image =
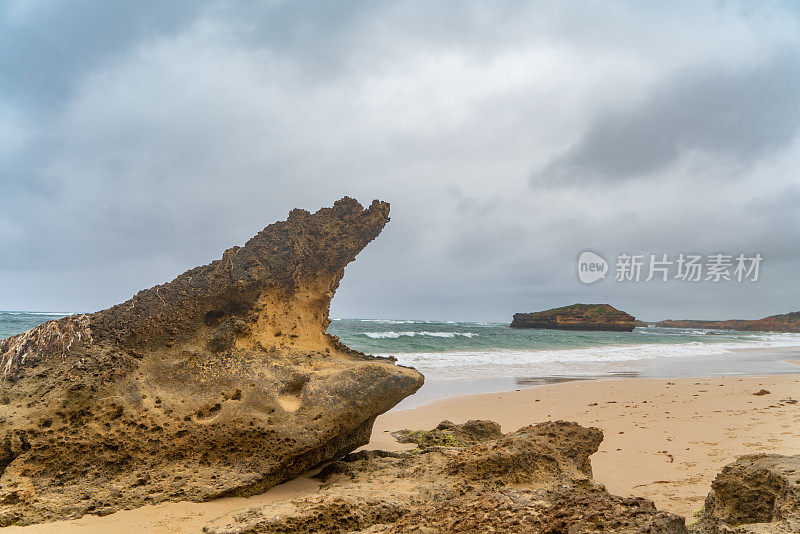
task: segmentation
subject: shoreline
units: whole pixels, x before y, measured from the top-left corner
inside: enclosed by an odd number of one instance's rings
[[[701,507],[713,479],[723,466],[742,454],[763,453],[800,454],[800,402],[793,404],[779,401],[800,395],[800,369],[794,374],[663,379],[659,378],[629,378],[582,380],[520,388],[510,391],[474,394],[442,399],[417,407],[387,412],[376,419],[370,442],[360,449],[402,450],[411,446],[397,443],[388,432],[405,428],[428,430],[447,418],[457,424],[472,419],[491,419],[501,424],[503,432],[509,432],[530,424],[561,419],[603,429],[605,438],[598,451],[591,458],[595,480],[604,484],[612,494],[641,496],[653,500],[658,508],[683,515],[691,522],[691,515]],[[309,496],[319,488],[319,482],[309,477],[317,471],[312,471],[261,494],[245,498],[227,498],[206,502],[172,502],[117,512],[107,516],[87,516],[74,520],[0,529],[1,533],[44,534],[69,534],[89,532],[136,531],[164,534],[198,533],[208,521],[234,510],[267,504],[279,500]],[[770,389],[770,395],[753,396],[760,389]]]
[[[800,346],[783,347],[759,347],[730,349],[728,353],[697,356],[615,362],[603,374],[575,372],[571,374],[553,375],[536,374],[527,377],[523,372],[516,376],[500,375],[483,378],[433,378],[426,375],[426,382],[418,392],[400,402],[390,412],[416,408],[444,399],[484,393],[500,393],[513,390],[574,381],[589,381],[639,378],[644,379],[708,378],[731,376],[767,376],[793,374],[797,373],[796,366],[800,364]]]

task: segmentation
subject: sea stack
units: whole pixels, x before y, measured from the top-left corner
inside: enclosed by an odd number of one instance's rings
[[[630,315],[607,304],[574,304],[574,305],[537,312],[529,313],[518,313],[514,315],[510,326],[514,328],[530,328],[591,331],[632,331],[635,326],[635,318]]]
[[[368,443],[374,419],[422,386],[423,378],[416,370],[354,351],[326,333],[330,302],[347,265],[389,222],[389,204],[375,200],[366,210],[356,200],[346,197],[315,213],[294,209],[286,220],[266,227],[242,247],[229,248],[218,261],[187,271],[170,282],[140,292],[128,301],[97,313],[65,317],[0,342],[0,363],[4,388],[0,394],[0,525],[25,524],[110,512],[170,500],[206,500],[218,497],[255,494]]]

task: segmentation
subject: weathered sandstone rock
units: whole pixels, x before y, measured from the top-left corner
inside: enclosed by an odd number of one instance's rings
[[[421,448],[437,445],[448,446],[465,446],[493,439],[499,438],[503,436],[500,425],[492,421],[471,420],[458,425],[446,420],[441,422],[436,428],[429,431],[423,431],[399,430],[391,434],[399,443],[412,443]]]
[[[142,291],[126,302],[94,314],[65,317],[0,342],[0,369],[4,388],[0,393],[0,524],[25,524],[118,510],[168,500],[206,500],[221,496],[254,494],[293,477],[315,465],[340,456],[368,442],[374,418],[417,390],[424,380],[417,371],[353,351],[327,333],[329,304],[347,265],[380,232],[389,219],[389,205],[375,200],[366,210],[354,199],[345,198],[315,213],[294,209],[286,220],[267,227],[241,247],[229,248],[218,261],[190,270],[166,284]]]
[[[800,456],[746,455],[725,466],[715,479],[698,521],[690,527],[691,532],[698,534],[779,534],[800,532]]]
[[[209,523],[203,530],[209,534],[244,534],[297,532],[312,533],[437,533],[441,532],[568,533],[625,533],[686,534],[682,517],[656,510],[652,502],[638,498],[623,498],[609,495],[602,486],[593,481],[589,456],[596,451],[602,440],[602,431],[562,421],[542,423],[503,436],[496,431],[497,425],[489,421],[470,421],[462,426],[445,422],[427,433],[432,441],[420,440],[417,449],[402,452],[360,451],[326,466],[318,475],[325,483],[321,490],[309,497],[233,512]],[[461,445],[443,446],[444,441]]]
[[[521,328],[533,328],[587,331],[591,330],[608,331],[632,331],[636,325],[634,317],[607,304],[575,304],[572,305],[539,312],[514,314],[510,327]]]

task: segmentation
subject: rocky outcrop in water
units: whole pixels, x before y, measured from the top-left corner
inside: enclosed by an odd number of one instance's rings
[[[368,442],[374,418],[417,390],[424,380],[417,371],[352,350],[327,333],[329,304],[346,267],[389,221],[389,205],[375,200],[366,210],[354,199],[345,198],[315,213],[294,209],[286,220],[266,227],[242,247],[229,248],[218,261],[187,271],[170,282],[138,293],[130,300],[98,313],[62,318],[0,342],[0,367],[4,388],[0,394],[0,525],[23,524],[109,512],[169,500],[206,500],[221,496],[254,494],[293,477],[318,464],[340,456]]]
[[[635,321],[634,317],[607,304],[575,304],[569,306],[531,313],[518,313],[514,315],[510,326],[516,328],[533,328],[587,331],[591,330],[608,331],[632,331],[635,326]]]
[[[775,315],[756,320],[729,320],[719,321],[697,320],[665,320],[659,322],[654,326],[670,328],[717,329],[725,330],[726,329],[744,331],[781,332],[785,332],[800,333],[800,312],[786,313],[788,314]]]
[[[762,455],[746,455],[724,467],[712,484],[712,490],[706,499],[704,507],[697,522],[691,525],[690,530],[693,534],[784,534],[800,532],[800,456]]]
[[[209,534],[244,534],[297,532],[316,533],[343,533],[347,532],[380,533],[494,532],[515,533],[625,533],[686,534],[686,528],[682,517],[657,510],[647,499],[614,497],[593,481],[589,456],[596,451],[602,440],[602,431],[562,421],[542,423],[505,435],[499,433],[498,425],[489,421],[471,421],[463,425],[444,422],[426,434],[409,431],[399,434],[401,438],[412,436],[427,438],[416,440],[418,447],[405,452],[359,451],[328,465],[317,475],[324,483],[324,487],[312,496],[231,513],[209,523],[203,530]]]

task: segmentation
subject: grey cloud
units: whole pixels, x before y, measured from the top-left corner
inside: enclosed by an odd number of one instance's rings
[[[800,121],[800,49],[782,51],[755,64],[710,64],[674,72],[649,92],[642,101],[600,113],[574,146],[545,165],[533,174],[532,184],[558,186],[615,182],[650,176],[670,166],[682,157],[698,151],[746,165],[786,146],[795,138]]]
[[[164,33],[171,32],[194,18],[201,7],[201,3],[188,0],[143,0],[135,2],[108,2],[101,0],[88,0],[67,3],[47,1],[11,0],[0,6],[0,73],[0,94],[21,103],[34,104],[37,114],[59,105],[70,92],[75,81],[88,69],[105,61],[140,39],[152,39]]]
[[[573,271],[576,254],[588,246],[610,255],[624,249],[646,252],[757,248],[780,262],[760,287],[776,311],[800,298],[791,270],[800,264],[792,249],[797,226],[795,177],[800,151],[796,137],[798,72],[797,14],[779,4],[721,9],[716,2],[641,7],[639,3],[409,2],[215,2],[106,4],[4,3],[26,8],[0,21],[0,278],[0,308],[84,311],[110,305],[195,265],[206,263],[296,207],[314,210],[347,193],[366,203],[377,197],[392,202],[392,222],[348,269],[334,302],[334,315],[502,320],[520,309],[590,300],[616,301],[655,319],[671,310],[696,310],[706,316],[746,315],[766,304],[744,288],[579,285]],[[531,161],[551,162],[550,175],[571,168],[603,180],[603,188],[530,188],[528,178]],[[705,152],[707,176],[727,177],[734,167],[738,179],[714,183],[685,176],[675,163],[689,151]],[[657,173],[659,184],[626,178]],[[560,150],[575,138],[580,140],[571,153]],[[641,145],[633,156],[625,149],[630,141]],[[642,94],[642,103],[632,104],[631,94]]]

